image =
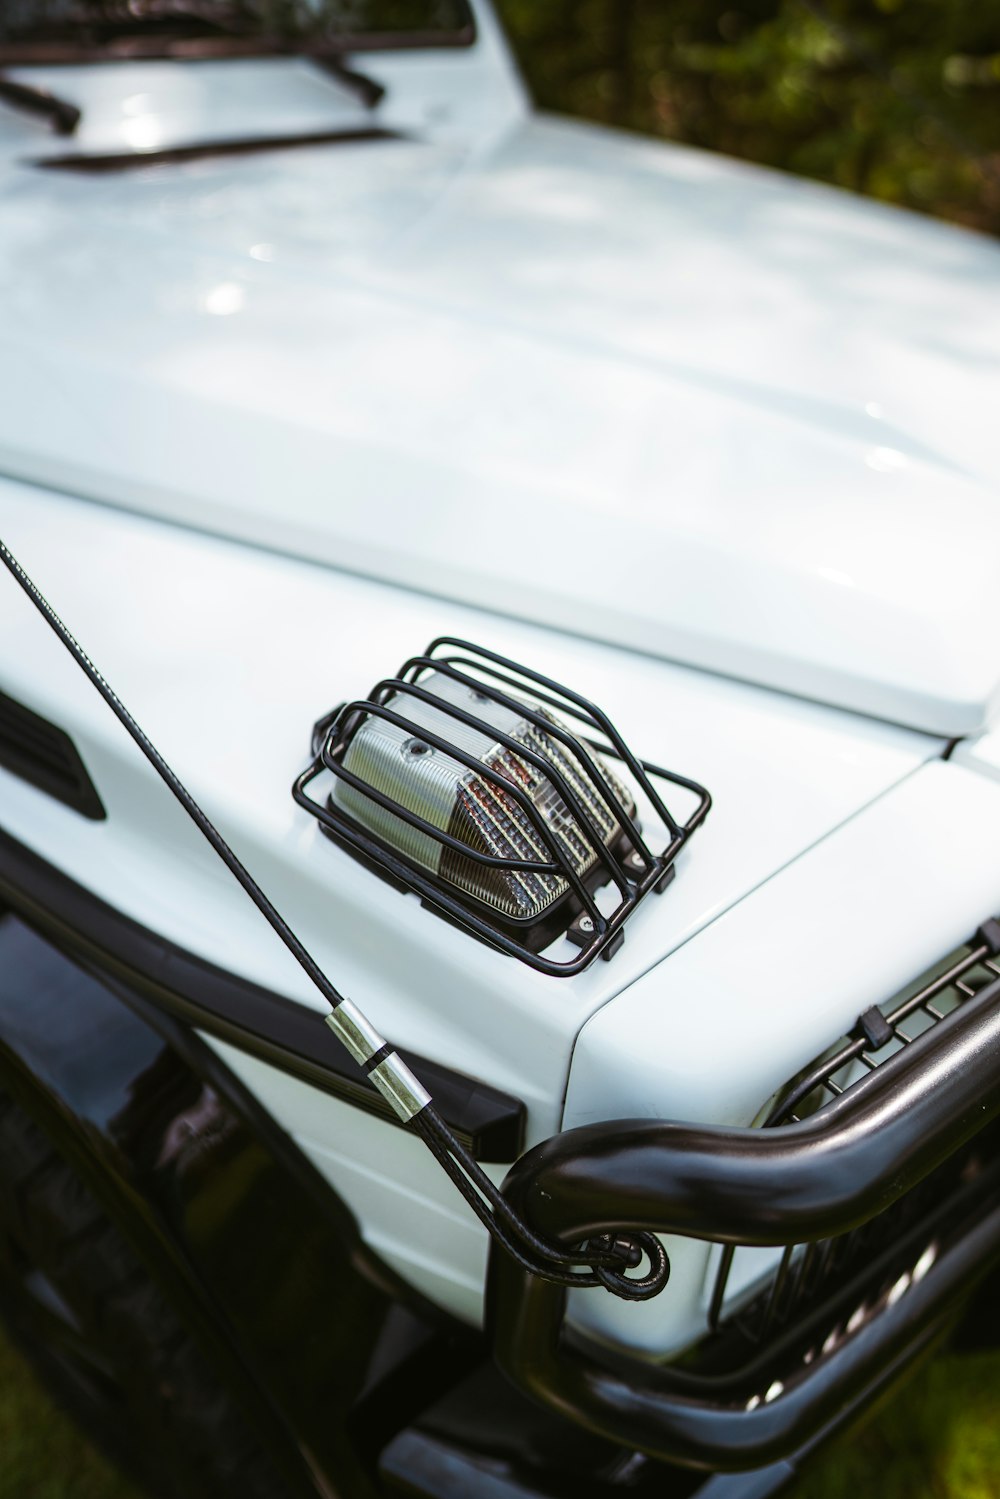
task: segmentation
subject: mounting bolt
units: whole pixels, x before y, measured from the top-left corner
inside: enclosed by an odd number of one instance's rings
[[[627,859],[627,863],[634,868],[641,869],[645,867],[645,861],[638,850],[632,850]]]
[[[588,915],[584,914],[578,920],[576,924],[579,930],[588,934],[593,933],[594,929],[594,923],[592,918]]]

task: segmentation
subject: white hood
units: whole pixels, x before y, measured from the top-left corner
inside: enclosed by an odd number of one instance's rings
[[[475,147],[457,133],[393,117],[391,92],[377,123],[406,126],[409,138],[87,176],[29,166],[23,137],[0,171],[0,470],[27,479],[949,736],[972,733],[990,719],[1000,682],[996,412],[1000,411],[1000,246],[959,231],[706,155],[558,122],[524,122]]]

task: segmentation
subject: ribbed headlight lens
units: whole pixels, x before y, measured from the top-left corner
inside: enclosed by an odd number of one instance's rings
[[[473,854],[514,861],[551,863],[554,855],[545,838],[553,840],[575,873],[583,879],[593,870],[599,856],[590,832],[581,826],[563,795],[537,764],[490,732],[491,728],[556,769],[609,848],[622,837],[622,826],[608,799],[632,816],[636,810],[627,790],[594,750],[585,751],[604,785],[600,787],[574,750],[519,712],[437,671],[420,682],[426,693],[476,716],[481,727],[472,727],[432,703],[406,696],[387,698],[385,707],[407,717],[407,728],[375,716],[366,718],[347,743],[341,763],[350,774],[467,847]],[[442,880],[492,907],[505,918],[518,923],[536,921],[568,892],[568,882],[561,874],[489,867],[416,827],[340,778],[332,791],[334,804],[372,834]],[[481,764],[479,773],[420,735],[422,731],[447,741]],[[566,726],[543,705],[524,703],[545,724],[566,731]],[[508,786],[526,794],[538,814],[534,821]]]

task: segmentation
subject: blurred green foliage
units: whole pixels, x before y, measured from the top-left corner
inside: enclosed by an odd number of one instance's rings
[[[997,1499],[1000,1494],[1000,1421],[996,1418],[1000,1396],[1000,1351],[940,1357],[921,1371],[890,1403],[868,1415],[863,1426],[821,1455],[813,1469],[789,1492],[788,1499]]]
[[[1000,234],[1000,0],[543,0],[497,0],[535,99],[543,107],[686,142],[799,173]]]
[[[120,1478],[60,1411],[52,1406],[19,1354],[8,1343],[0,1327],[0,1499],[142,1499],[133,1488]]]

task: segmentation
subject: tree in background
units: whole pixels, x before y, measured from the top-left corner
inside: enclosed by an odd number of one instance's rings
[[[542,106],[698,145],[817,178],[1000,234],[1000,0],[622,0],[497,0],[534,96]]]

